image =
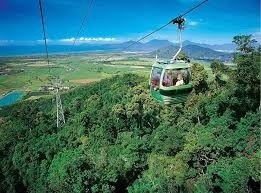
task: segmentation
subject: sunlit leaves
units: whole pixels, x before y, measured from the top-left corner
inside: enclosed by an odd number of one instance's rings
[[[191,70],[192,72],[192,84],[196,93],[200,93],[205,92],[208,88],[207,81],[208,75],[206,71],[202,65],[198,63],[194,63],[192,66]]]

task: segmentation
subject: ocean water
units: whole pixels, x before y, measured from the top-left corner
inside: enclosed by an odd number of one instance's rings
[[[6,95],[2,97],[0,97],[0,107],[3,106],[9,105],[14,103],[14,102],[18,100],[22,97],[23,93],[22,91],[13,91],[11,92]]]
[[[0,44],[0,57],[3,56],[8,56],[27,55],[32,55],[45,54],[45,47],[42,45],[27,46],[17,45],[11,45],[1,46]],[[48,48],[48,52],[51,54],[61,53],[80,52],[84,52],[100,50],[104,50],[108,49],[108,47],[100,45],[82,45],[73,47],[68,45],[49,45]]]

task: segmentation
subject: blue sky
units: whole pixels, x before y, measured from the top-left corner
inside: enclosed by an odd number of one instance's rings
[[[93,4],[89,10],[88,18],[81,32],[78,37],[77,43],[110,42],[121,42],[131,40],[136,40],[163,25],[176,16],[184,12],[202,0],[93,0]],[[183,40],[188,40],[200,43],[219,44],[232,42],[233,36],[240,34],[253,34],[256,39],[260,40],[260,0],[210,0],[209,1],[186,16],[186,25],[183,34]],[[38,0],[0,0],[0,45],[9,44],[39,44],[43,38],[39,10]],[[71,44],[76,37],[84,15],[91,0],[43,0],[43,4],[47,36],[50,44]],[[177,28],[173,24],[147,38],[144,42],[154,39],[167,39],[174,42],[177,42]]]

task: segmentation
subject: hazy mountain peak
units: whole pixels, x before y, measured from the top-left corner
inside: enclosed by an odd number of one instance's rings
[[[183,47],[182,52],[184,52],[189,58],[194,59],[204,59],[208,60],[217,59],[225,61],[227,60],[231,60],[231,54],[216,51],[212,49],[204,47],[197,45],[190,44]],[[170,58],[177,52],[178,48],[178,46],[173,45],[169,45],[169,46],[159,49],[151,53],[152,55],[156,55],[156,54],[161,58]]]
[[[168,40],[157,39],[153,39],[148,42],[147,41],[147,45],[149,43],[165,43],[174,44]]]

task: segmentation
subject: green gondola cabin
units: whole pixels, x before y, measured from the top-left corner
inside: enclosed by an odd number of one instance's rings
[[[165,104],[176,104],[180,103],[185,102],[187,97],[192,90],[191,79],[191,75],[190,68],[189,64],[181,61],[179,62],[177,61],[174,63],[158,61],[154,64],[153,64],[150,76],[150,81],[149,83],[151,96],[159,102]]]
[[[177,59],[180,53],[182,48],[181,31],[184,27],[185,19],[180,16],[172,21],[173,23],[178,25],[179,33],[179,42],[180,46],[179,49],[170,61],[161,61],[156,58],[156,62],[152,66],[149,83],[151,96],[155,99],[161,103],[166,104],[176,104],[181,103],[186,101],[187,97],[193,88],[191,82],[191,77],[190,64],[188,59],[184,60],[179,60]]]

